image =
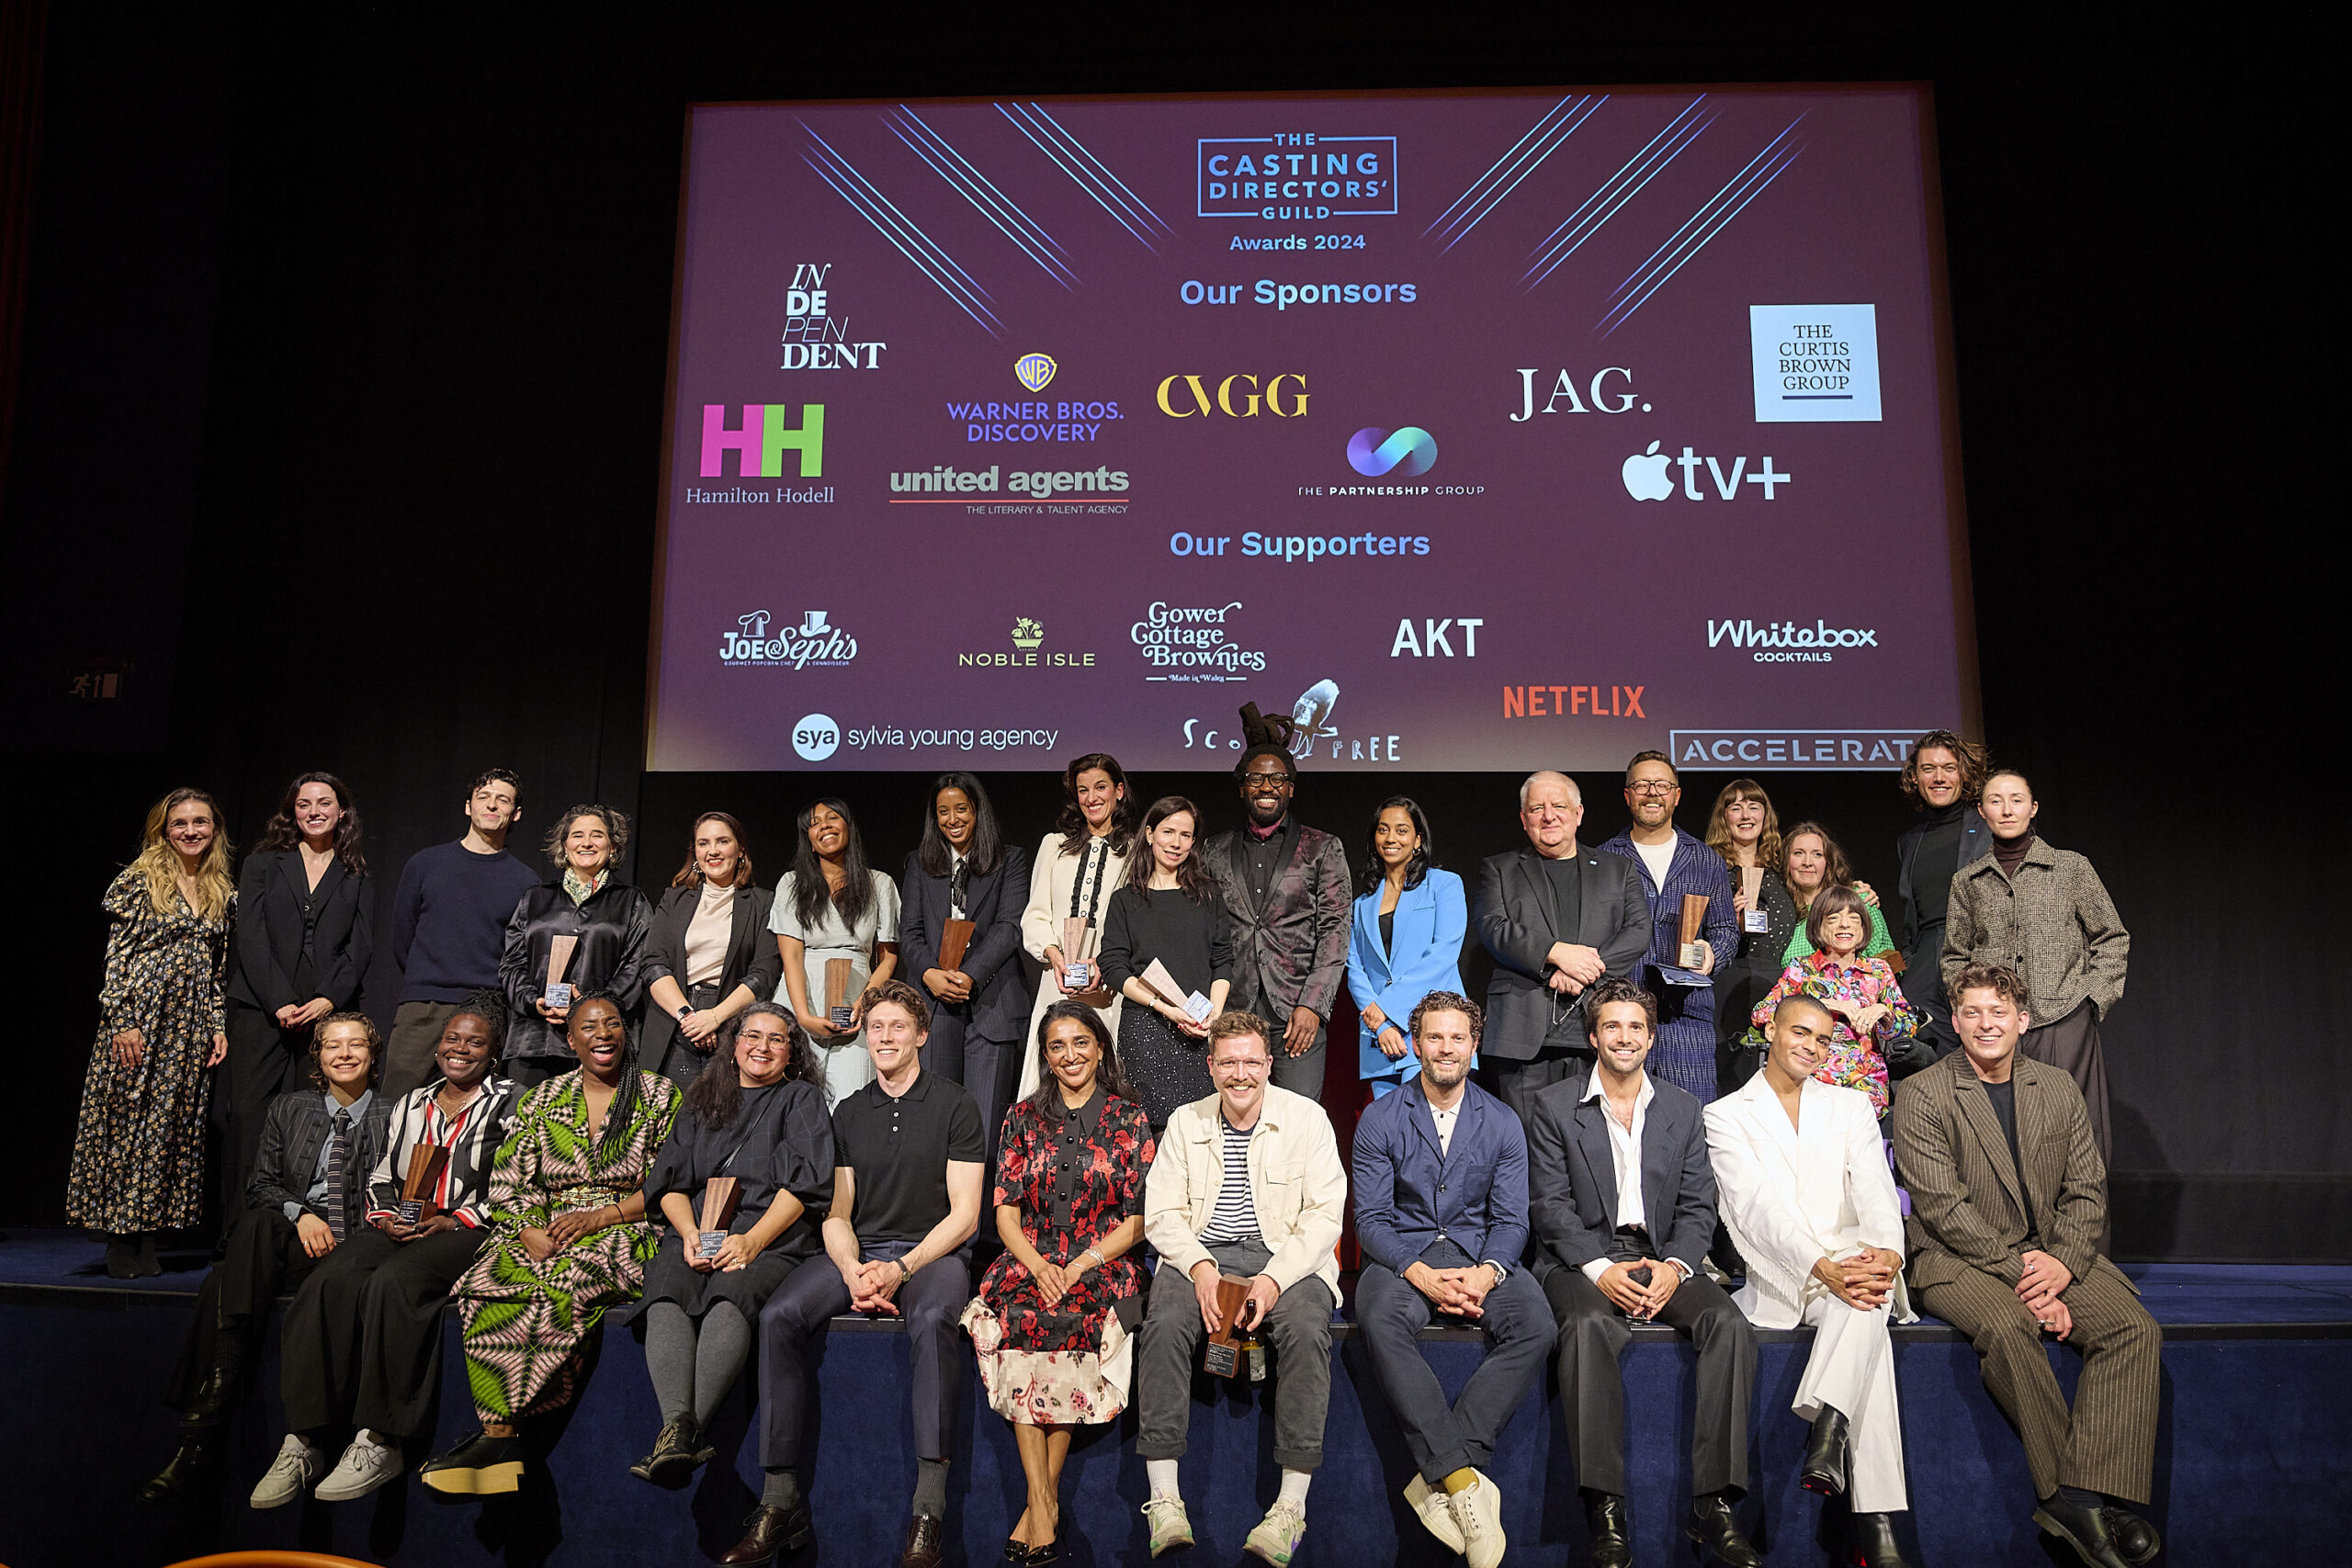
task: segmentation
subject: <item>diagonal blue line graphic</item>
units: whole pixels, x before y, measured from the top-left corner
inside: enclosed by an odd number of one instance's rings
[[[1016,110],[1018,107],[1000,104],[997,107],[1028,138],[1124,228],[1148,248],[1157,252],[1149,238],[1136,228],[1126,213],[1120,210],[1062,151],[1039,135]]]
[[[1571,94],[1548,109],[1529,130],[1478,177],[1424,230],[1425,236],[1435,232],[1475,198],[1484,186],[1532,140],[1541,135],[1555,115],[1560,114],[1575,98]]]
[[[1699,118],[1698,111],[1707,97],[1703,93],[1672,119],[1540,244],[1522,280],[1529,288],[1542,281],[1594,234],[1713,124],[1713,112]]]
[[[814,145],[814,152],[804,152],[804,161],[839,195],[991,335],[1001,335],[1001,325],[988,304],[988,291],[842,155],[803,121],[800,125]]]
[[[1612,297],[1619,300],[1596,324],[1605,337],[1615,331],[1803,153],[1804,144],[1787,145],[1805,116],[1801,114],[1699,209],[1620,285]]]
[[[1061,261],[1062,249],[1047,232],[974,167],[961,153],[904,105],[899,110],[915,135],[886,115],[883,122],[928,165],[1066,289],[1078,283],[1077,275]]]
[[[1515,160],[1508,153],[1482,181],[1509,163],[1518,169],[1507,185],[1501,185],[1475,202],[1475,212],[1469,212],[1442,249],[1450,251],[1522,182],[1607,101],[1607,95],[1563,100],[1563,104],[1570,106],[1557,125],[1544,133],[1535,147],[1521,152]],[[1531,138],[1522,136],[1520,147],[1524,147]]]
[[[1116,188],[1132,207],[1152,225],[1170,237],[1176,231],[1080,141],[1038,104],[1033,103],[1029,107],[1031,112],[1051,128],[1070,149],[1087,161],[1101,180]]]

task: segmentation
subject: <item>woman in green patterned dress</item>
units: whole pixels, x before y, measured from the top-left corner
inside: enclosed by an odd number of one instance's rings
[[[478,1495],[514,1491],[524,1466],[516,1423],[565,1405],[575,1394],[584,1344],[607,1308],[637,1297],[657,1241],[646,1220],[642,1184],[674,1121],[680,1092],[665,1077],[640,1072],[618,998],[608,990],[583,991],[571,1009],[565,1034],[581,1066],[530,1090],[497,1157],[488,1193],[496,1237],[450,1292],[459,1301],[466,1372],[481,1425],[480,1432],[422,1468],[424,1483],[446,1494]]]
[[[235,899],[229,845],[217,804],[201,790],[175,789],[148,812],[140,855],[110,884],[102,904],[110,919],[101,1004],[102,1021],[86,1074],[70,1171],[66,1207],[69,1223],[87,1227],[106,1239],[107,1272],[117,1279],[160,1273],[154,1233],[197,1224],[204,1200],[204,1142],[211,1068],[227,1052],[222,988]]]

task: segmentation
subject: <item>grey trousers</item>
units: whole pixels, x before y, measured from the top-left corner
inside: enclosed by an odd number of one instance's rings
[[[1309,1049],[1294,1057],[1288,1055],[1281,1038],[1287,1026],[1287,1014],[1283,1018],[1269,1021],[1274,1023],[1276,1039],[1270,1043],[1272,1058],[1271,1081],[1276,1086],[1321,1102],[1327,1063],[1328,1029],[1319,1027]]]
[[[1449,1325],[1479,1326],[1487,1337],[1487,1354],[1450,1408],[1418,1341],[1419,1331],[1439,1316],[1433,1303],[1412,1285],[1380,1264],[1366,1262],[1359,1278],[1355,1300],[1356,1320],[1379,1384],[1422,1478],[1434,1486],[1456,1470],[1489,1464],[1498,1435],[1540,1374],[1555,1343],[1555,1330],[1544,1294],[1529,1272],[1514,1269],[1485,1300],[1480,1318],[1443,1318]],[[1436,1269],[1469,1268],[1474,1260],[1450,1241],[1438,1241],[1419,1259]]]
[[[1551,1272],[1544,1288],[1558,1325],[1558,1374],[1580,1487],[1598,1492],[1625,1495],[1624,1398],[1619,1356],[1631,1338],[1631,1326],[1611,1302],[1578,1269],[1563,1266]],[[1746,1485],[1748,1472],[1747,1438],[1758,1354],[1753,1330],[1730,1297],[1701,1273],[1682,1282],[1656,1319],[1692,1340],[1697,1352],[1697,1385],[1692,1430],[1692,1495]]]
[[[1332,1316],[1336,1303],[1321,1279],[1309,1275],[1281,1293],[1260,1335],[1274,1357],[1275,1461],[1282,1468],[1312,1472],[1320,1464],[1329,1394]],[[1190,1278],[1164,1259],[1154,1274],[1136,1362],[1137,1456],[1146,1460],[1181,1458],[1186,1450],[1193,1379],[1207,1333]],[[1261,1271],[1271,1254],[1262,1244],[1247,1243],[1209,1248],[1222,1271],[1240,1278]]]
[[[457,1012],[460,1003],[424,1000],[401,1002],[386,1043],[385,1066],[378,1092],[391,1101],[441,1076],[433,1055],[449,1019]]]

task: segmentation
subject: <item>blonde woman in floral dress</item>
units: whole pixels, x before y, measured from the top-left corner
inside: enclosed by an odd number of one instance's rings
[[[204,1139],[212,1067],[226,1055],[223,988],[235,899],[229,843],[216,802],[201,790],[174,790],[148,812],[140,855],[109,886],[102,904],[110,918],[99,1031],[85,1078],[67,1192],[67,1219],[105,1237],[107,1272],[118,1279],[160,1273],[154,1233],[196,1224],[203,1203]]]
[[[576,1394],[585,1343],[608,1308],[636,1299],[658,1243],[645,1218],[644,1181],[672,1128],[681,1095],[668,1077],[640,1071],[619,1000],[611,990],[590,989],[577,996],[565,1021],[565,1034],[581,1066],[540,1084],[525,1097],[493,1168],[488,1200],[496,1230],[491,1245],[450,1290],[459,1303],[466,1372],[482,1429],[420,1471],[424,1484],[449,1495],[484,1495],[516,1491],[524,1466],[517,1423],[562,1407]]]

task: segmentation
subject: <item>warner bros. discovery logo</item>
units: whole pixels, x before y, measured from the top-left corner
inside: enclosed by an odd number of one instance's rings
[[[808,610],[798,626],[781,629],[773,637],[767,634],[772,615],[763,608],[738,616],[738,629],[722,634],[722,664],[732,665],[779,666],[796,670],[845,666],[855,659],[859,648],[855,639],[830,623],[827,610]]]

